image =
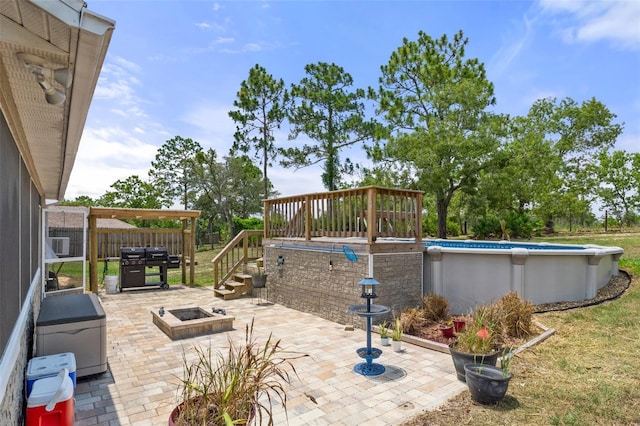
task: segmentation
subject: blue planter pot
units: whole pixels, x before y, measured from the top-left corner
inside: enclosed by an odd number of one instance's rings
[[[509,382],[512,376],[509,372],[505,374],[500,368],[483,364],[467,363],[464,367],[466,377],[466,381],[471,395],[474,400],[481,404],[495,404],[503,399],[507,391]]]

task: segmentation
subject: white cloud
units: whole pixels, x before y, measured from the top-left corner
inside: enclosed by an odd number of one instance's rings
[[[510,31],[507,35],[503,37],[502,45],[493,57],[490,66],[492,70],[491,74],[495,74],[498,78],[508,69],[510,65],[521,53],[528,44],[533,36],[533,22],[525,15],[520,23],[519,21],[513,26],[517,28]]]
[[[621,49],[640,50],[640,1],[634,0],[612,1],[578,1],[556,0],[539,0],[543,11],[556,18],[557,30],[566,43],[608,41],[615,47]]]
[[[126,130],[118,127],[105,128],[85,128],[65,197],[67,199],[73,199],[80,195],[87,195],[93,198],[97,198],[105,193],[115,181],[136,175],[145,181],[151,163],[157,151],[157,147],[139,139]]]

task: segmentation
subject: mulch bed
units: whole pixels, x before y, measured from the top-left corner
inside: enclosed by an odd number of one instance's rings
[[[541,313],[555,311],[561,311],[595,305],[606,301],[613,300],[619,297],[628,289],[631,282],[631,277],[626,271],[620,271],[620,273],[610,279],[609,283],[600,289],[595,298],[571,302],[559,302],[534,305],[534,313]],[[406,333],[425,339],[448,345],[456,341],[456,337],[444,337],[439,329],[439,322],[425,323],[420,329],[410,333]],[[516,347],[525,342],[523,338],[521,343],[515,339],[514,341],[506,342],[507,346]]]

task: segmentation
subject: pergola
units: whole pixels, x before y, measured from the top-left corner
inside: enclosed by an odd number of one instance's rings
[[[159,220],[164,219],[182,220],[183,245],[181,262],[182,276],[182,282],[186,283],[186,267],[185,254],[190,253],[191,259],[189,266],[189,283],[191,286],[194,282],[195,268],[195,259],[193,258],[195,251],[195,219],[201,215],[201,211],[183,210],[144,209],[91,207],[89,214],[89,240],[90,286],[90,291],[94,293],[98,292],[98,237],[97,218],[128,219]]]

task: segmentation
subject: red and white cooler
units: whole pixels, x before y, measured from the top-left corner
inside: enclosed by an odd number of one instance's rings
[[[69,352],[63,353],[32,358],[28,363],[26,374],[27,392],[27,397],[30,396],[33,385],[37,380],[48,377],[53,377],[57,375],[59,371],[66,368],[69,372],[69,376],[72,380],[75,391],[76,383],[76,365],[74,353]]]
[[[70,377],[68,369],[61,369],[57,376],[40,379],[35,381],[27,403],[26,426],[74,426],[75,409],[73,383]]]

